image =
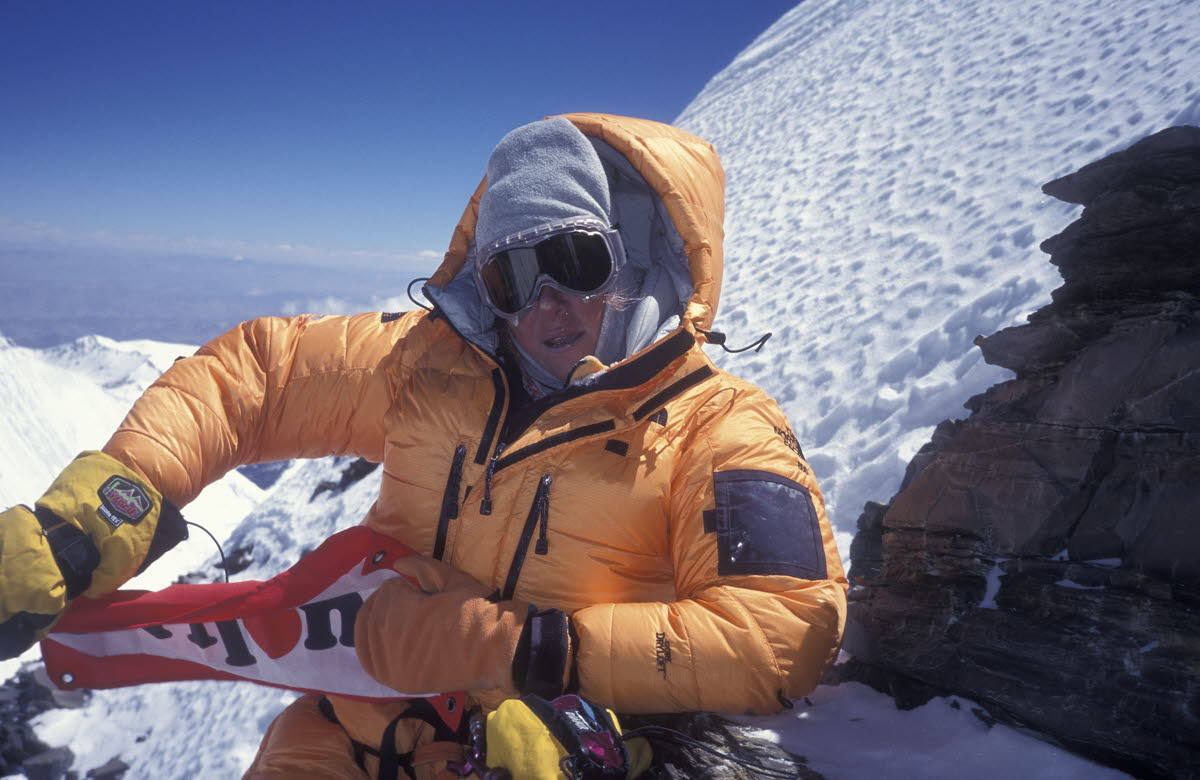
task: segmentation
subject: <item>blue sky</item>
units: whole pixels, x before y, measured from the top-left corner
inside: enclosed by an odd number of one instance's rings
[[[226,2],[51,2],[3,0],[0,14],[0,245],[90,246],[361,265],[441,252],[493,144],[510,128],[550,113],[600,111],[672,121],[710,79],[796,2],[550,2],[313,2],[309,0]]]

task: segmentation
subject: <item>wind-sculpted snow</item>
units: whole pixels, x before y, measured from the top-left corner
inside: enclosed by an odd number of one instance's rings
[[[677,121],[717,145],[728,173],[726,272],[718,328],[732,333],[731,343],[747,342],[768,329],[776,335],[760,354],[721,357],[723,366],[764,386],[783,405],[827,492],[844,553],[864,501],[886,501],[898,485],[905,465],[941,419],[964,416],[962,402],[1009,374],[984,364],[972,339],[1017,322],[1043,304],[1060,279],[1036,245],[1068,223],[1073,210],[1041,194],[1040,184],[1175,122],[1200,122],[1200,2],[1095,3],[1084,0],[1038,0],[1020,3],[947,0],[806,0],[764,33],[707,86]]]

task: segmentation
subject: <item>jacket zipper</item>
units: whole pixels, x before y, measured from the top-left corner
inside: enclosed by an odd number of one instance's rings
[[[466,445],[459,445],[455,450],[442,501],[436,538],[432,557],[443,559],[450,521],[459,517],[459,503],[458,498],[461,482],[462,470],[467,450]]]
[[[489,515],[492,513],[493,505],[491,494],[492,483],[494,474],[501,454],[505,446],[503,442],[498,443],[491,459],[489,459],[485,472],[484,489],[480,507],[480,515]]]
[[[512,563],[501,596],[502,601],[512,599],[528,550],[535,529],[540,525],[541,531],[535,553],[545,555],[548,551],[548,538],[547,538],[550,489],[553,479],[549,473],[540,479],[537,491],[516,549]]]

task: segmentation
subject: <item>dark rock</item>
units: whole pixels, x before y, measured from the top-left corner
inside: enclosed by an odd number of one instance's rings
[[[380,465],[362,458],[353,459],[344,469],[338,481],[325,480],[318,484],[310,497],[310,501],[327,492],[333,495],[339,494],[373,472]]]
[[[933,691],[958,694],[983,704],[989,717],[1039,731],[1051,740],[1144,777],[1200,777],[1200,475],[1200,128],[1172,128],[1044,187],[1049,194],[1086,206],[1078,221],[1044,244],[1065,283],[1027,324],[976,340],[986,360],[1015,370],[1016,377],[970,400],[968,420],[943,424],[911,463],[900,491],[888,505],[867,505],[852,550],[850,619],[845,644],[857,659],[839,673],[914,702]]]
[[[74,761],[74,754],[68,747],[59,747],[47,750],[24,761],[22,768],[28,780],[61,780],[67,776],[69,769]]]
[[[903,710],[910,710],[925,704],[934,698],[949,695],[949,691],[929,685],[914,678],[879,666],[867,663],[858,658],[850,657],[848,661],[834,666],[822,677],[821,684],[834,685],[849,681],[861,682],[889,695],[893,698],[898,709]],[[949,705],[954,708],[960,707],[955,700]]]
[[[234,548],[227,556],[225,556],[222,567],[227,575],[233,575],[241,572],[248,568],[254,561],[253,553],[254,547],[252,543]]]
[[[644,730],[653,747],[654,759],[651,768],[642,777],[648,780],[747,780],[768,776],[762,770],[801,780],[823,780],[823,776],[808,767],[804,758],[790,754],[774,743],[756,735],[756,729],[739,725],[712,713],[701,712],[658,715],[622,715],[619,719],[624,731]],[[715,750],[738,761],[723,759],[709,751]],[[686,740],[700,743],[710,749],[688,744]]]
[[[285,460],[245,465],[237,468],[240,473],[261,489],[266,490],[273,486],[284,472],[291,464],[292,460]]]
[[[46,711],[58,707],[52,691],[39,680],[34,670],[24,668],[0,686],[0,776],[19,773],[22,767],[36,756],[46,755],[50,747],[37,738],[29,724],[32,719]],[[35,766],[41,766],[57,754],[52,754]]]
[[[130,768],[125,762],[118,758],[114,757],[102,765],[91,770],[86,774],[86,778],[93,780],[121,780]]]
[[[1087,165],[1077,171],[1043,185],[1044,192],[1060,200],[1087,206],[1105,193],[1131,189],[1146,181],[1177,178],[1185,183],[1200,180],[1200,162],[1193,152],[1200,143],[1200,127],[1182,125],[1169,128],[1139,141],[1124,150]]]

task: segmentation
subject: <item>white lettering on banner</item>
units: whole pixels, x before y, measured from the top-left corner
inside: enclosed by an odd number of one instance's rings
[[[201,623],[164,624],[142,628],[83,634],[55,633],[52,639],[77,651],[95,657],[138,654],[188,661],[249,680],[296,688],[375,698],[437,695],[431,692],[398,692],[373,680],[360,666],[354,647],[355,620],[360,607],[376,588],[399,574],[388,568],[363,575],[356,570],[343,575],[312,600],[297,607],[241,619]]]

